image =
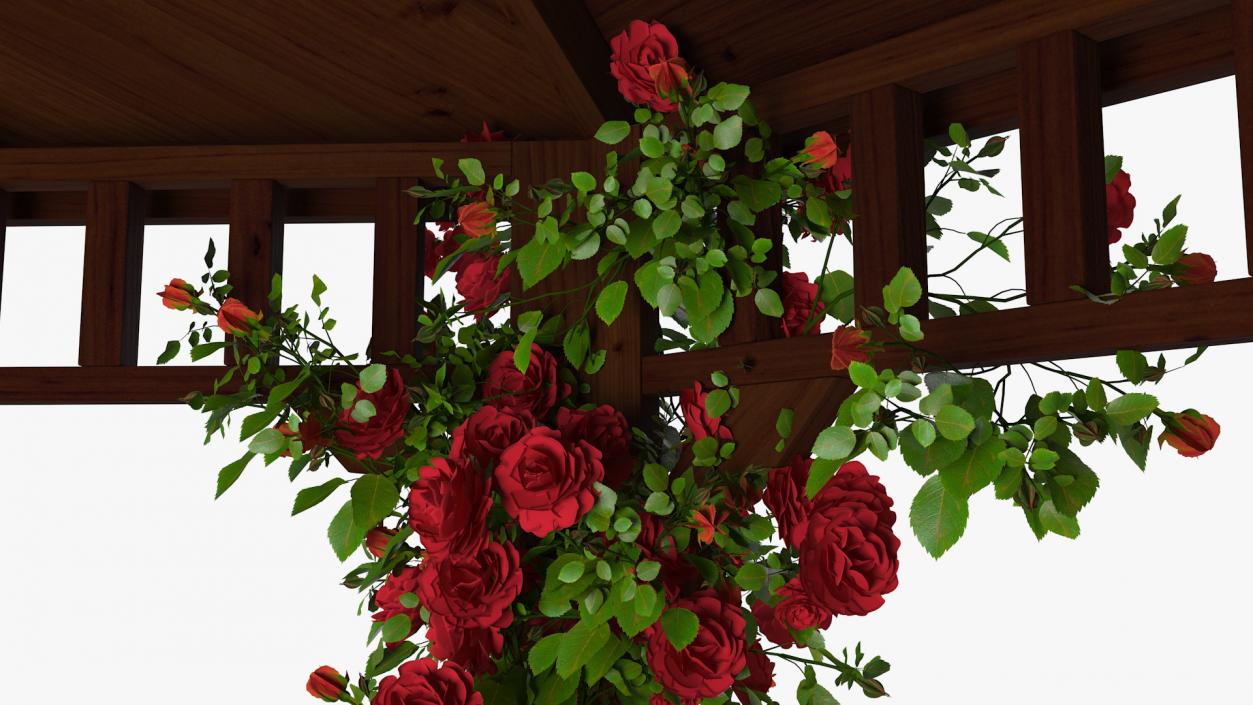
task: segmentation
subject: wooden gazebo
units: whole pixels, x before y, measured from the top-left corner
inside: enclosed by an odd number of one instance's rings
[[[79,367],[0,368],[0,403],[140,403],[177,401],[190,390],[209,387],[222,368],[138,366],[138,283],[145,223],[230,223],[229,266],[238,297],[260,308],[273,273],[281,270],[283,225],[301,222],[375,223],[373,350],[412,347],[423,277],[418,205],[402,189],[432,174],[431,157],[476,156],[488,171],[508,172],[529,183],[602,167],[603,146],[588,139],[601,122],[625,110],[607,70],[608,38],[636,17],[659,19],[680,34],[688,58],[715,79],[750,84],[758,110],[786,143],[815,128],[851,128],[856,137],[856,300],[871,305],[900,265],[925,275],[922,141],[955,121],[982,132],[1021,128],[1028,308],[925,322],[928,345],[953,363],[979,365],[1253,340],[1253,279],[1132,294],[1112,307],[1091,303],[1070,286],[1107,290],[1109,261],[1104,234],[1101,107],[1236,73],[1248,236],[1253,243],[1253,0],[849,0],[835,3],[686,1],[422,0],[274,5],[241,1],[64,3],[14,0],[0,4],[0,251],[5,226],[87,224]],[[746,305],[716,349],[662,356],[652,353],[650,308],[629,300],[621,320],[599,340],[611,350],[606,369],[592,380],[600,399],[637,413],[644,399],[672,393],[719,368],[746,390],[740,416],[757,414],[769,429],[781,404],[804,420],[785,452],[803,448],[832,418],[849,382],[828,367],[828,336],[772,341],[777,332]],[[484,119],[521,138],[510,143],[456,144],[458,136]],[[744,462],[774,455],[773,438],[742,445]]]

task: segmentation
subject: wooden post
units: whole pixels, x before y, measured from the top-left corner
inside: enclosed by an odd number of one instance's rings
[[[719,338],[719,344],[724,346],[783,337],[780,319],[767,316],[759,311],[752,296],[735,298],[735,308],[730,327]],[[783,231],[784,227],[781,208],[773,208],[758,214],[753,230],[757,237],[769,238],[774,244],[762,266],[768,271],[782,272]],[[771,288],[781,291],[777,278]]]
[[[853,100],[852,133],[856,151],[853,167],[854,242],[854,298],[858,312],[865,306],[882,306],[882,289],[903,266],[910,267],[924,287],[923,298],[913,310],[920,318],[926,318],[926,291],[927,273],[924,202],[924,167],[922,99],[919,94],[896,85],[888,85],[859,94]]]
[[[419,201],[404,191],[418,179],[381,178],[376,181],[376,212],[374,238],[373,312],[370,354],[372,359],[395,358],[387,353],[396,353],[396,357],[416,353],[418,301],[423,296],[424,258],[424,241],[423,224],[415,223],[418,213]]]
[[[270,310],[268,299],[273,275],[281,271],[283,237],[284,187],[275,181],[262,179],[232,180],[230,190],[229,219],[229,251],[228,256],[233,296],[258,312]]]
[[[1060,32],[1021,46],[1018,55],[1022,185],[1027,299],[1029,304],[1047,303],[1084,297],[1069,287],[1077,284],[1094,293],[1107,292],[1110,282],[1109,259],[1106,229],[1099,45],[1075,32]]]
[[[1249,272],[1253,275],[1253,0],[1234,0],[1232,5],[1234,38],[1236,84],[1241,150],[1241,164],[1243,177],[1246,250]]]
[[[4,260],[6,229],[9,207],[9,199],[8,194],[5,190],[0,190],[0,297],[2,297],[3,288]],[[0,298],[0,309],[3,305],[2,298]]]
[[[81,310],[79,364],[85,366],[132,366],[137,363],[140,282],[143,242],[145,192],[136,185],[125,181],[91,182],[87,199],[83,285]]]

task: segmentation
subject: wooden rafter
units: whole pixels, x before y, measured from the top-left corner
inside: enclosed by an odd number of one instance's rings
[[[1238,113],[1243,170],[1246,249],[1249,273],[1253,275],[1253,0],[1234,0],[1231,19],[1236,32],[1235,45]]]

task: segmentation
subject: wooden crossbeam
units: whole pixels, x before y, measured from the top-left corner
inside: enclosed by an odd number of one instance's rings
[[[0,367],[0,404],[91,404],[114,403],[177,403],[193,391],[209,392],[215,380],[225,373],[226,367],[210,366],[181,366],[159,367],[138,366],[105,368],[95,367]]]
[[[273,275],[281,272],[283,241],[283,225],[284,189],[280,184],[267,179],[233,180],[230,191],[229,270],[231,274],[232,296],[242,301],[255,311],[264,312],[271,309],[268,301]]]
[[[405,192],[417,179],[382,178],[378,180],[376,187],[376,214],[374,234],[374,261],[371,354],[372,359],[387,359],[389,351],[402,355],[416,353],[418,301],[422,296],[423,283],[424,235],[421,224],[415,223],[418,213],[418,200]]]
[[[1237,96],[1244,189],[1244,200],[1246,251],[1249,272],[1253,275],[1253,0],[1232,0],[1232,24],[1236,33],[1235,44]]]
[[[136,365],[139,330],[139,290],[142,261],[144,193],[136,184],[124,181],[94,182],[88,190],[83,283],[79,341],[79,364],[85,366]]]

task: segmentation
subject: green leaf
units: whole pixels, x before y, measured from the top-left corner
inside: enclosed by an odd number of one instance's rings
[[[619,280],[608,285],[601,291],[596,300],[595,307],[598,317],[607,325],[611,325],[622,312],[628,290],[628,282]]]
[[[1094,378],[1087,383],[1085,396],[1088,406],[1092,409],[1098,412],[1104,410],[1107,403],[1107,397],[1105,391],[1104,384],[1098,379]]]
[[[591,174],[585,171],[579,171],[571,173],[571,182],[579,192],[589,192],[595,189],[597,184],[596,178]]]
[[[950,440],[959,441],[967,438],[974,429],[975,425],[974,419],[969,412],[958,406],[950,404],[941,408],[935,417],[935,423],[940,435]]]
[[[328,528],[328,538],[335,553],[341,562],[347,559],[361,544],[367,532],[372,525],[363,527],[355,524],[353,520],[353,502],[350,500],[343,505],[332,520]]]
[[[585,680],[590,685],[595,685],[625,653],[630,646],[628,642],[615,636],[611,636],[608,644],[589,657],[585,664]],[[494,702],[484,699],[485,703]]]
[[[1170,265],[1175,263],[1180,259],[1185,242],[1188,229],[1186,225],[1180,224],[1174,226],[1163,232],[1154,246],[1151,255],[1154,262],[1160,265]]]
[[[1105,183],[1110,184],[1121,169],[1123,164],[1123,157],[1116,155],[1106,155],[1104,159],[1104,169]]]
[[[962,124],[954,122],[950,124],[948,131],[950,139],[958,146],[964,148],[969,148],[971,144],[967,132]]]
[[[742,588],[749,591],[758,590],[765,586],[767,577],[767,572],[764,566],[756,563],[746,563],[740,567],[735,576],[736,583]]]
[[[581,560],[573,560],[563,565],[558,573],[558,578],[561,582],[569,584],[577,582],[583,577],[586,567],[585,563]]]
[[[576,673],[591,656],[602,648],[608,641],[611,635],[609,625],[604,622],[593,624],[585,621],[581,621],[563,635],[557,651],[556,672],[562,677],[569,677]]]
[[[775,425],[776,432],[780,438],[789,438],[792,432],[794,420],[794,410],[790,408],[780,408]]]
[[[315,506],[323,501],[331,495],[335,489],[349,481],[343,478],[335,478],[325,483],[300,490],[297,494],[292,509],[293,516]]]
[[[581,322],[568,330],[563,339],[563,352],[566,358],[573,367],[578,368],[582,366],[590,346],[590,332],[586,323]]]
[[[1058,510],[1052,501],[1044,501],[1039,508],[1039,521],[1043,528],[1062,536],[1073,539],[1078,537],[1080,533],[1080,528],[1076,519],[1072,516],[1065,515]]]
[[[628,122],[619,120],[604,122],[594,135],[595,139],[603,143],[612,145],[620,142],[630,134],[631,127]]]
[[[164,350],[157,359],[156,364],[161,365],[166,364],[175,358],[179,352],[181,347],[180,341],[176,340],[171,340],[167,342]]]
[[[646,486],[652,491],[662,493],[669,489],[669,480],[668,471],[664,466],[654,463],[649,463],[644,466],[643,473]]]
[[[1105,414],[1110,421],[1118,425],[1130,425],[1143,420],[1158,407],[1158,400],[1152,395],[1141,393],[1130,393],[1108,403],[1105,409]]]
[[[1094,471],[1088,466],[1074,453],[1067,449],[1058,449],[1059,458],[1046,484],[1054,506],[1060,513],[1073,517],[1093,498],[1099,486],[1099,479]]]
[[[699,630],[699,619],[695,613],[683,608],[672,608],[665,611],[661,618],[661,625],[670,643],[676,651],[681,651],[695,639]]]
[[[939,558],[961,537],[965,530],[969,512],[966,498],[953,495],[946,490],[939,476],[933,476],[925,482],[913,500],[910,512],[910,522],[912,530],[923,546],[933,558]]]
[[[458,160],[458,167],[465,176],[469,184],[478,186],[485,184],[485,177],[483,168],[479,160],[472,158],[464,158]]]
[[[910,268],[902,267],[888,284],[883,288],[884,306],[889,313],[902,311],[918,302],[922,295],[922,286]]]
[[[248,448],[251,452],[266,455],[279,451],[286,444],[286,439],[281,432],[272,428],[266,428],[253,437]]]
[[[382,389],[387,380],[387,369],[385,365],[376,363],[368,366],[360,374],[360,382],[362,391],[366,393],[374,393]]]
[[[1121,426],[1117,428],[1117,437],[1125,452],[1142,471],[1146,470],[1147,456],[1149,448],[1148,444],[1140,441],[1135,434],[1144,427],[1137,424],[1135,425]]]
[[[659,214],[653,222],[652,230],[658,240],[663,240],[677,234],[682,225],[682,216],[676,210],[667,210]]]
[[[935,427],[930,421],[923,419],[918,419],[911,423],[909,428],[915,438],[923,448],[929,447],[936,439],[936,431]]]
[[[902,457],[911,468],[920,474],[925,476],[955,461],[962,456],[966,449],[966,441],[954,441],[938,436],[931,445],[923,447],[912,434],[900,434],[899,440]]]
[[[555,672],[551,672],[540,678],[536,687],[533,705],[565,705],[575,694],[580,682],[580,678],[562,678]]]
[[[730,393],[724,389],[714,389],[708,393],[705,402],[706,413],[713,418],[720,418],[731,408],[732,402]]]
[[[856,445],[856,436],[852,429],[837,425],[822,430],[815,441],[813,449],[814,454],[820,458],[835,461],[844,459],[850,456]]]
[[[278,416],[279,409],[267,408],[249,415],[245,418],[240,427],[240,441],[244,440],[264,429],[271,426]],[[280,446],[268,452],[272,452],[282,447]]]
[[[762,288],[757,290],[754,299],[756,305],[759,311],[764,315],[777,318],[782,316],[784,311],[780,296],[776,291],[770,288]]]
[[[882,388],[878,375],[878,373],[872,365],[858,361],[852,361],[849,365],[847,370],[850,380],[860,388],[876,391]]]
[[[351,501],[353,508],[353,523],[357,526],[372,527],[385,518],[395,509],[400,499],[399,491],[392,479],[376,474],[367,474],[358,479],[351,488]]]
[[[651,513],[664,516],[669,514],[674,510],[674,506],[669,496],[662,492],[652,492],[647,499],[645,503],[645,510]]]
[[[215,495],[215,499],[223,495],[239,478],[247,465],[254,456],[254,452],[248,452],[237,460],[223,467],[220,471],[217,480],[217,486]]]
[[[383,624],[381,632],[381,638],[384,643],[391,643],[398,642],[405,639],[409,636],[412,624],[409,616],[403,613],[395,615],[390,618]]]
[[[720,150],[728,150],[738,145],[742,137],[742,119],[737,115],[728,118],[714,128],[714,146]]]
[[[1140,352],[1133,350],[1117,350],[1116,355],[1116,362],[1121,372],[1127,380],[1135,384],[1140,384],[1147,378],[1149,367],[1148,359]]]
[[[995,480],[1004,466],[1004,460],[1000,458],[1000,453],[1006,449],[1005,442],[995,437],[976,447],[968,449],[961,457],[939,470],[939,477],[946,491],[956,497],[969,497]]]
[[[565,246],[559,241],[542,241],[536,238],[521,247],[517,252],[516,263],[523,282],[523,289],[529,288],[552,273],[564,260],[566,252]]]
[[[967,236],[974,241],[984,246],[985,248],[994,252],[1007,262],[1011,260],[1008,248],[1005,242],[986,233],[975,231],[967,232]]]

